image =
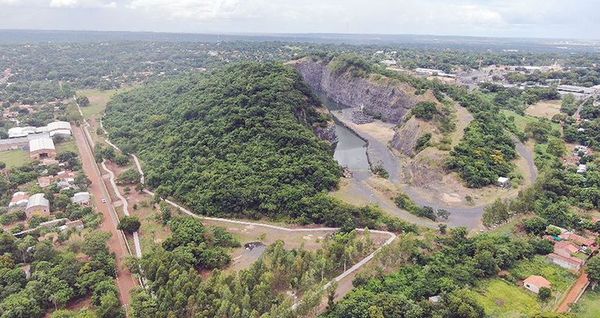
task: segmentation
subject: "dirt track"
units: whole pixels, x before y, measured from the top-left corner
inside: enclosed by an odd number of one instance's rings
[[[105,198],[110,201],[109,196],[101,174],[95,162],[91,148],[85,136],[84,130],[80,127],[73,125],[73,133],[81,158],[84,172],[92,182],[89,189],[97,209],[103,216],[103,221],[99,230],[110,233],[111,237],[108,242],[109,248],[116,256],[117,276],[116,280],[120,296],[120,301],[127,310],[130,304],[130,291],[138,285],[136,280],[124,264],[125,257],[129,256],[125,240],[121,233],[117,228],[118,222],[116,218],[116,214],[110,203],[102,203],[100,199]]]
[[[568,292],[558,307],[557,312],[560,313],[565,313],[570,311],[571,305],[577,302],[588,286],[590,282],[587,274],[583,273],[577,280]]]

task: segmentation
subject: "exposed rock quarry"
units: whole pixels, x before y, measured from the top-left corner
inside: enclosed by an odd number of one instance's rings
[[[396,130],[393,138],[391,142],[391,146],[403,154],[407,156],[413,156],[416,154],[415,147],[417,143],[417,139],[422,135],[422,129],[419,122],[413,118],[406,122],[403,126]]]
[[[334,101],[345,106],[362,110],[365,116],[360,116],[362,122],[371,117],[377,118],[384,121],[397,124],[401,122],[404,116],[419,102],[419,98],[414,95],[414,89],[410,85],[386,78],[379,78],[375,76],[365,77],[357,77],[348,72],[340,74],[334,74],[325,62],[306,58],[293,63],[307,84],[314,90],[325,94]]]
[[[422,122],[412,118],[404,123],[405,117],[418,102],[426,100],[431,100],[432,96],[423,95],[415,96],[415,89],[409,85],[395,80],[374,75],[367,77],[360,77],[354,76],[349,72],[338,74],[333,73],[326,62],[319,60],[305,58],[292,63],[309,86],[315,91],[323,94],[335,102],[351,109],[351,121],[356,124],[364,124],[372,122],[376,119],[380,119],[385,122],[398,124],[394,137],[390,145],[406,156],[414,156],[417,139],[432,127],[423,127]]]

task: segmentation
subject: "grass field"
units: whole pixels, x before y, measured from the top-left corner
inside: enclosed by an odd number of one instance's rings
[[[600,317],[600,291],[597,287],[595,292],[588,289],[584,294],[577,304],[573,309],[573,312],[577,318],[595,318]]]
[[[0,162],[4,162],[8,168],[18,167],[30,162],[30,160],[28,152],[24,150],[12,150],[8,151],[0,151]]]
[[[90,101],[90,105],[85,107],[81,107],[84,117],[84,118],[88,119],[100,115],[104,112],[105,108],[111,97],[120,92],[126,91],[126,89],[103,90],[89,89],[81,90],[77,92],[77,96],[87,96]]]
[[[552,293],[553,297],[549,301],[543,302],[538,300],[537,295],[525,289],[518,283],[509,282],[501,279],[492,279],[484,281],[473,292],[473,296],[484,308],[486,312],[490,317],[499,318],[506,318],[529,317],[541,312],[550,311],[554,308],[564,294],[574,282],[576,278],[573,274],[566,270],[550,263],[543,256],[537,256],[529,260],[521,261],[509,271],[516,280],[521,280],[531,275],[539,275],[544,277],[550,281],[552,285]]]
[[[472,292],[473,297],[483,306],[487,315],[496,318],[507,318],[530,317],[537,313],[540,313],[542,309],[536,295],[523,288],[500,279],[492,279],[482,283],[477,290]]]
[[[519,279],[524,279],[531,275],[538,275],[542,276],[551,282],[553,293],[565,293],[576,280],[576,276],[567,270],[551,263],[543,256],[535,256],[534,258],[520,262],[514,267],[510,271],[512,275]]]
[[[57,154],[59,154],[63,152],[70,151],[77,153],[78,151],[77,147],[75,143],[74,139],[71,139],[60,143],[56,145],[56,150]]]
[[[514,118],[514,122],[516,126],[520,131],[524,131],[525,128],[528,123],[534,122],[538,120],[538,118],[528,115],[522,116],[524,115],[517,114],[516,112],[508,110],[501,110],[501,113],[510,118]],[[561,126],[557,123],[552,123],[553,130],[554,129],[560,131]]]
[[[541,117],[551,119],[555,115],[560,113],[561,101],[559,100],[544,100],[528,107],[525,111],[526,114],[537,117]]]

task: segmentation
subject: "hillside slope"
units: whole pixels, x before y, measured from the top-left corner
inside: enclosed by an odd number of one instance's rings
[[[235,65],[208,75],[192,75],[151,85],[116,96],[108,106],[104,122],[114,142],[128,152],[136,152],[144,162],[149,186],[154,188],[162,196],[172,196],[186,204],[196,212],[208,215],[219,215],[287,217],[320,223],[327,222],[331,218],[315,212],[311,200],[322,196],[318,193],[335,188],[342,171],[332,157],[331,144],[318,138],[313,132],[327,125],[327,116],[319,113],[314,106],[318,104],[294,70],[284,65],[245,63]],[[335,208],[322,213],[336,213]]]

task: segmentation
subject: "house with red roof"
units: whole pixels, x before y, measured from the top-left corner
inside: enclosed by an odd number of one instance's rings
[[[548,280],[541,276],[535,275],[531,275],[523,281],[523,286],[527,289],[537,294],[538,294],[541,288],[550,288],[551,284]]]

